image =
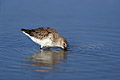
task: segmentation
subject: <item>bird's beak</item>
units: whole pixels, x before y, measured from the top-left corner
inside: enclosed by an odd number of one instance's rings
[[[65,48],[64,46],[63,50],[67,50],[66,46]]]
[[[67,51],[67,48],[64,48],[65,51]]]

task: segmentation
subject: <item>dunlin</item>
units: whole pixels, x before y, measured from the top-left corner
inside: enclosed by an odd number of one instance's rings
[[[62,36],[58,33],[58,31],[52,28],[48,27],[40,27],[42,28],[32,29],[21,29],[21,31],[29,37],[30,37],[30,39],[34,41],[36,43],[42,46],[39,48],[42,49],[44,47],[60,47],[64,49],[66,49],[67,45],[67,40]]]

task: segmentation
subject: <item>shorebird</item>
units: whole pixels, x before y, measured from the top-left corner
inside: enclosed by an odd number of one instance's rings
[[[44,47],[61,47],[62,49],[66,49],[67,45],[67,41],[65,37],[64,39],[64,37],[60,35],[58,31],[52,28],[48,27],[39,27],[41,28],[31,29],[21,29],[22,32],[29,37],[30,37],[31,40],[40,45],[41,45],[40,49],[42,49]]]

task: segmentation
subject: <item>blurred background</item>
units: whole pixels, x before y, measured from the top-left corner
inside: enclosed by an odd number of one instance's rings
[[[120,0],[0,0],[0,80],[18,79],[27,80],[25,79],[34,80],[42,80],[49,79],[53,80],[60,79],[67,79],[74,80],[72,79],[99,80],[120,80],[120,58],[119,60],[120,52],[120,14]],[[40,46],[34,43],[20,31],[21,28],[25,28],[32,29],[40,27],[51,27],[59,31],[60,34],[67,38],[69,45],[69,49],[65,52],[61,50],[58,51],[54,49],[52,50],[46,50],[40,51]]]

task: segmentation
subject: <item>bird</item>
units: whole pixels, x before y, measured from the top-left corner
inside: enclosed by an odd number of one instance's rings
[[[22,27],[21,31],[31,39],[31,40],[40,45],[40,49],[42,49],[44,47],[49,47],[47,48],[54,47],[60,47],[65,50],[67,49],[67,42],[66,38],[60,35],[58,31],[52,28],[48,27],[39,27],[41,28],[29,29],[23,29]]]

